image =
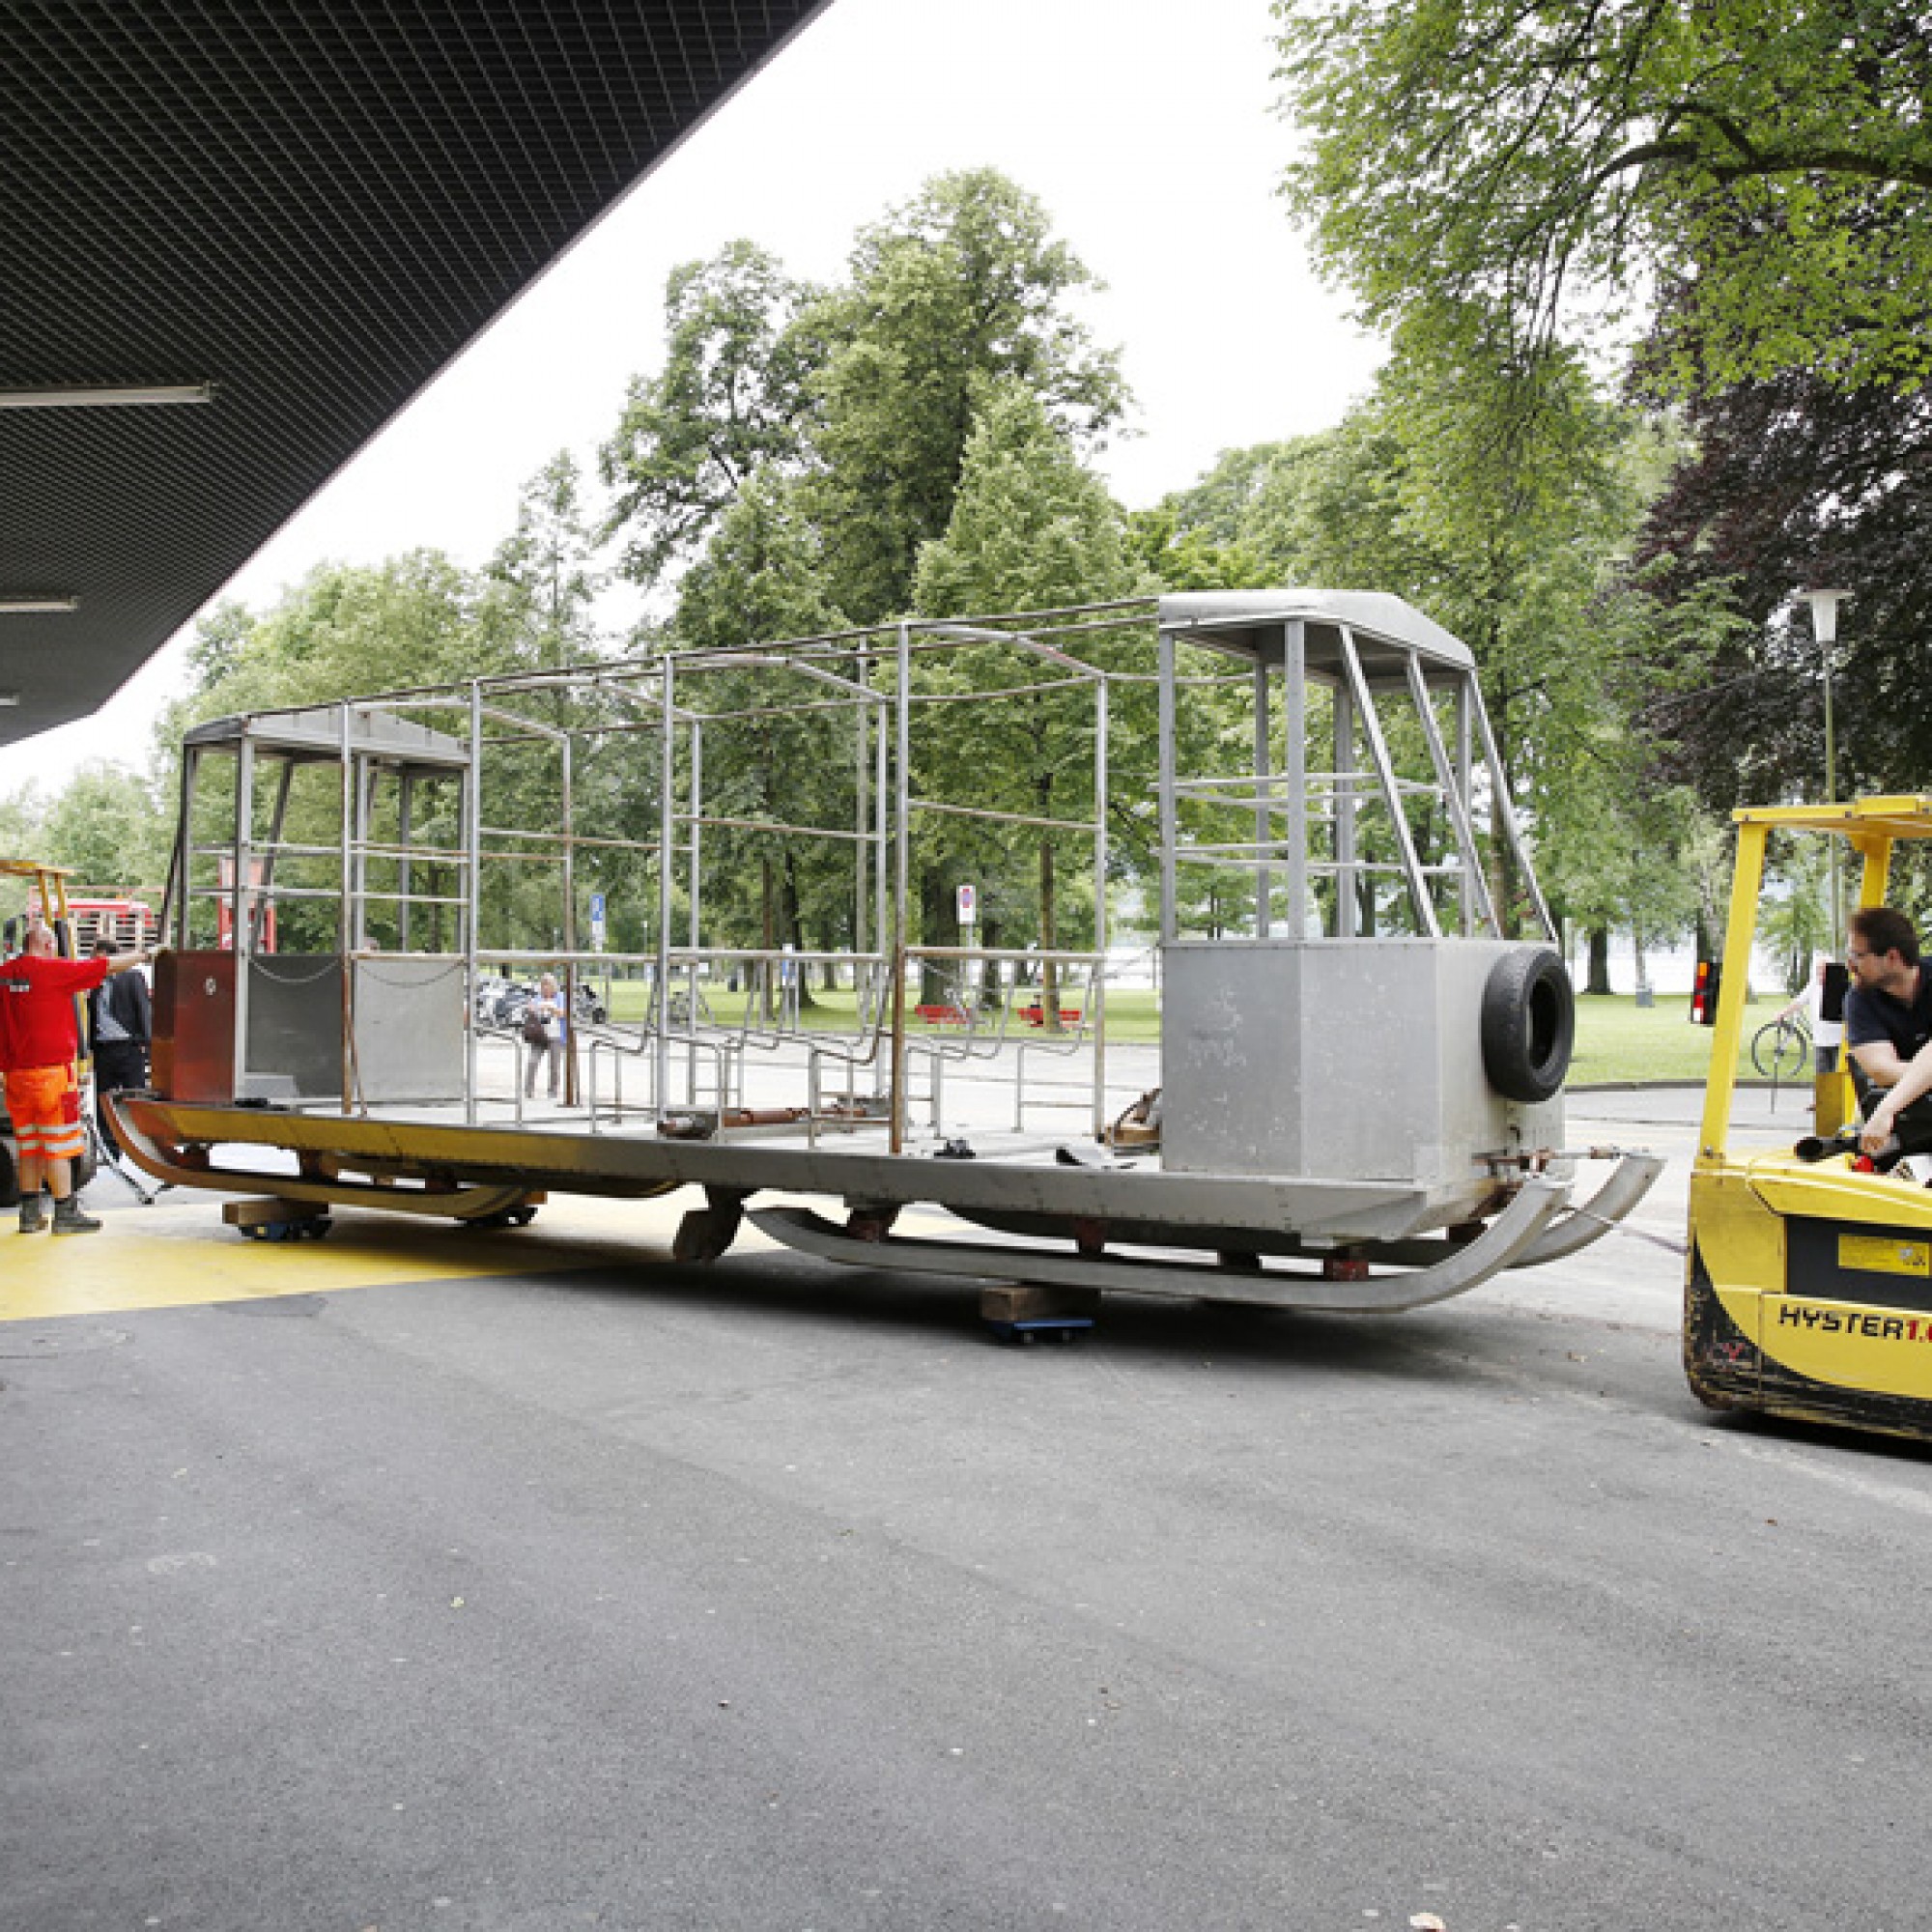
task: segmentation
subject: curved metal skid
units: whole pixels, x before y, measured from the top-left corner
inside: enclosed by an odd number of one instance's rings
[[[1475,1240],[1449,1249],[1444,1259],[1427,1267],[1355,1280],[1109,1255],[1055,1254],[1033,1248],[888,1236],[871,1241],[839,1229],[807,1208],[780,1207],[751,1211],[750,1217],[761,1232],[790,1247],[845,1264],[979,1278],[1234,1302],[1321,1313],[1398,1313],[1419,1308],[1465,1292],[1510,1264],[1547,1227],[1568,1197],[1565,1183],[1537,1179],[1526,1182],[1510,1207]]]
[[[105,1103],[125,1152],[148,1175],[169,1184],[231,1192],[270,1189],[280,1199],[327,1205],[363,1205],[390,1211],[469,1220],[504,1213],[523,1206],[532,1190],[525,1183],[406,1187],[338,1179],[319,1180],[251,1170],[184,1163],[179,1148],[170,1149],[137,1124],[129,1109],[118,1103],[126,1096],[108,1095]]]

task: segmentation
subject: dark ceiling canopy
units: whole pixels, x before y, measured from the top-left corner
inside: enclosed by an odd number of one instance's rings
[[[273,532],[553,261],[828,0],[0,0],[0,746],[90,713],[193,615]],[[209,400],[21,407],[29,392],[210,384]],[[73,607],[26,612],[24,601]]]

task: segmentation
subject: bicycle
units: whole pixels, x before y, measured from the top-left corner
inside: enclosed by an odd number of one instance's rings
[[[1781,1015],[1761,1027],[1753,1036],[1750,1048],[1752,1064],[1761,1076],[1776,1081],[1791,1081],[1801,1077],[1810,1062],[1812,1042],[1809,1027],[1802,1015]]]

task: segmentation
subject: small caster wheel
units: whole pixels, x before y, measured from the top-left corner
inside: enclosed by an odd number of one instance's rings
[[[1091,1318],[1067,1317],[1049,1317],[1018,1321],[987,1321],[986,1327],[995,1340],[1013,1346],[1032,1347],[1043,1340],[1049,1340],[1062,1346],[1070,1346],[1094,1326]]]

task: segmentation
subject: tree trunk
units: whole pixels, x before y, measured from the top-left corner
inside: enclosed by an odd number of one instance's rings
[[[997,1011],[1003,1003],[999,961],[990,958],[984,961],[980,977],[980,1004],[985,1009]],[[997,951],[1001,941],[1001,929],[999,923],[982,916],[980,927],[980,943],[988,952]]]
[[[791,856],[787,854],[784,864],[782,887],[786,931],[794,950],[801,953],[809,950],[802,920],[795,864]],[[810,986],[810,969],[801,962],[795,969],[800,1009],[816,1006]]]
[[[956,900],[939,867],[924,867],[920,878],[921,937],[927,945],[941,945],[957,942]],[[951,980],[945,962],[929,961],[921,962],[919,1003],[923,1004],[946,1004],[952,998]]]
[[[1054,849],[1050,835],[1041,838],[1038,851],[1040,946],[1043,954],[1051,953],[1056,948],[1056,884]],[[1042,958],[1041,997],[1042,1025],[1047,1032],[1060,1032],[1059,1009],[1060,976],[1058,964],[1050,958]]]
[[[1599,925],[1590,928],[1588,934],[1589,959],[1585,993],[1592,995],[1606,995],[1610,992],[1609,968],[1609,933],[1606,926]]]
[[[1514,849],[1505,838],[1494,841],[1496,878],[1494,886],[1496,915],[1501,935],[1514,940],[1520,936],[1519,898],[1521,882]]]
[[[777,949],[778,924],[774,872],[770,858],[761,858],[760,863],[760,950],[768,954]],[[754,974],[754,982],[758,989],[758,1007],[761,1022],[768,1024],[775,1018],[775,980],[769,959],[760,959]]]

